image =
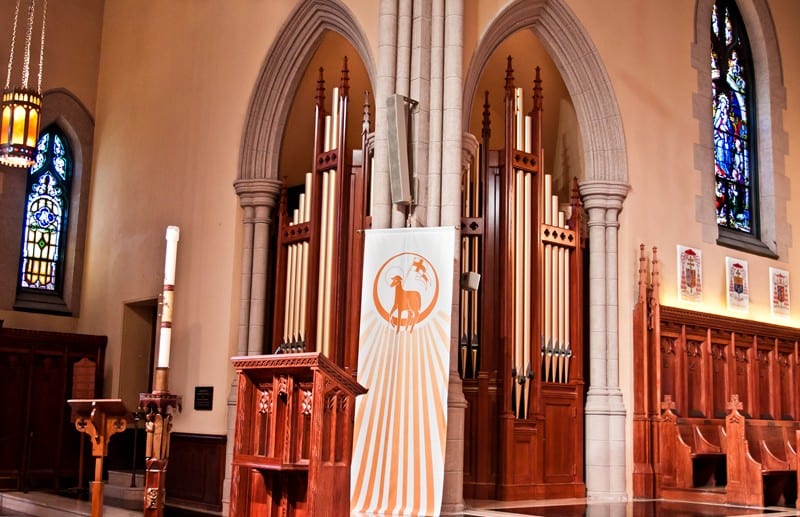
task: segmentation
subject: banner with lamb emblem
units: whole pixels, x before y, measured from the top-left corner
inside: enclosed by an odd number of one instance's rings
[[[358,365],[358,381],[370,391],[358,398],[356,404],[351,480],[351,507],[354,514],[439,515],[442,497],[446,432],[455,236],[454,227],[366,230],[365,243]]]

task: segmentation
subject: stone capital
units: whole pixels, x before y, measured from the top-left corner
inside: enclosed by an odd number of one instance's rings
[[[282,181],[275,179],[239,179],[234,182],[234,188],[240,199],[240,205],[243,207],[265,207],[272,208],[276,205],[282,186]]]
[[[579,183],[579,190],[584,207],[588,212],[595,208],[610,209],[620,211],[624,200],[630,190],[630,186],[626,183],[613,181],[599,180],[586,180]]]

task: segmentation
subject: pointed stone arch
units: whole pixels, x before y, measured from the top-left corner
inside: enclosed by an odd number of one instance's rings
[[[303,0],[292,12],[277,35],[263,63],[252,95],[244,128],[238,180],[267,179],[276,179],[279,155],[284,129],[295,91],[314,53],[318,47],[326,31],[336,32],[349,41],[358,53],[367,70],[370,80],[374,85],[375,67],[368,41],[363,30],[359,26],[354,15],[338,0]]]
[[[466,75],[462,118],[465,127],[469,127],[470,106],[481,74],[491,55],[508,36],[519,30],[531,30],[541,41],[560,72],[575,108],[582,140],[584,160],[584,179],[580,185],[581,196],[588,216],[590,277],[588,286],[591,302],[589,313],[589,368],[591,372],[584,411],[585,428],[594,430],[585,434],[585,479],[588,498],[626,500],[625,409],[619,383],[619,349],[618,264],[618,218],[629,189],[626,149],[621,114],[609,77],[600,57],[586,30],[564,0],[513,0],[494,18],[481,38]]]
[[[514,0],[498,13],[485,32],[470,63],[465,80],[463,115],[464,127],[469,127],[470,106],[482,72],[492,54],[503,41],[514,32],[525,29],[532,30],[545,46],[560,72],[575,107],[584,147],[585,177],[586,181],[607,181],[627,184],[628,179],[626,151],[620,111],[608,75],[597,50],[579,20],[563,0]]]

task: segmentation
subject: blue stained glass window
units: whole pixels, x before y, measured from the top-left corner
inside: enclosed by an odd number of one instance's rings
[[[29,170],[25,208],[19,288],[32,292],[61,293],[64,249],[66,244],[67,222],[72,176],[72,157],[65,139],[57,127],[52,126],[43,132],[37,145],[37,153],[34,164]]]
[[[754,173],[754,136],[750,125],[753,118],[753,66],[745,28],[734,0],[714,0],[711,23],[711,50],[713,141],[715,164],[717,225],[748,234],[755,234],[754,209],[756,181]]]

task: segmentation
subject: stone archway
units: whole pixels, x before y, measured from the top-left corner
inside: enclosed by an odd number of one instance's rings
[[[591,498],[626,499],[625,454],[625,409],[619,384],[618,359],[618,258],[617,251],[618,217],[629,188],[626,150],[621,115],[611,83],[598,51],[580,21],[563,0],[514,0],[495,16],[483,35],[466,74],[462,119],[465,127],[469,127],[470,106],[481,74],[491,55],[504,39],[519,30],[528,29],[534,32],[548,51],[562,76],[575,108],[583,144],[585,178],[579,188],[588,215],[590,278],[589,340],[590,380],[585,409],[585,426],[593,432],[585,434],[585,456],[587,496]]]
[[[563,0],[546,1],[533,1],[515,0],[507,5],[494,19],[485,32],[470,63],[465,80],[463,115],[464,127],[469,127],[470,105],[482,71],[494,51],[504,39],[520,29],[530,29],[537,35],[558,67],[572,99],[579,122],[584,149],[586,181],[607,181],[627,184],[628,180],[626,152],[621,118],[618,105],[607,73],[598,52],[581,23]]]
[[[243,133],[238,175],[234,185],[242,207],[243,225],[237,355],[263,354],[266,303],[267,273],[269,265],[268,239],[273,209],[276,205],[281,185],[278,175],[281,144],[295,92],[313,55],[328,31],[336,32],[350,42],[364,64],[371,82],[375,75],[375,66],[365,34],[358,24],[355,17],[340,0],[302,0],[292,12],[275,38],[260,70],[249,105]],[[228,455],[232,454],[235,418],[236,390],[235,380],[228,401]],[[226,467],[223,502],[223,515],[228,512],[231,471],[229,462]]]
[[[364,63],[371,81],[374,85],[375,66],[367,39],[352,13],[339,0],[305,0],[296,7],[278,34],[261,68],[252,96],[244,129],[238,179],[274,179],[278,166],[278,158],[283,131],[295,91],[310,60],[326,31],[335,31],[350,41]]]

